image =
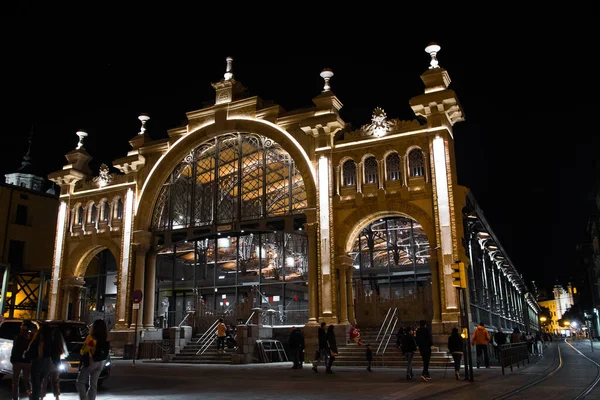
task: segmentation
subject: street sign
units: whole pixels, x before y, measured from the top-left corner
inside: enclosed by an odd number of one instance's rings
[[[143,295],[141,290],[134,290],[132,293],[131,297],[132,301],[134,304],[139,303],[141,302]]]
[[[136,309],[138,310],[140,309],[140,305],[139,303],[135,303],[132,305],[132,309]]]

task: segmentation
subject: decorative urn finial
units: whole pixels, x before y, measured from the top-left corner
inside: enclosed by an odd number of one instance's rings
[[[76,150],[83,149],[84,149],[83,144],[83,139],[89,135],[85,132],[81,130],[80,130],[76,132],[76,134],[79,138],[78,144],[77,145]]]
[[[233,77],[232,68],[232,64],[233,58],[231,57],[227,57],[226,60],[227,64],[226,69],[226,71],[224,75],[224,79],[227,80],[231,80]]]
[[[429,69],[439,68],[439,63],[436,56],[438,51],[440,51],[441,47],[436,43],[432,42],[425,48],[425,52],[427,52],[431,57],[430,65]]]
[[[140,133],[139,131],[138,135],[144,135],[146,131],[146,124],[147,122],[150,118],[147,114],[143,113],[137,118],[141,121],[141,126]]]
[[[320,74],[320,75],[324,80],[324,85],[323,92],[329,91],[331,88],[329,84],[329,81],[334,74],[330,69],[326,68],[325,69],[324,68]]]

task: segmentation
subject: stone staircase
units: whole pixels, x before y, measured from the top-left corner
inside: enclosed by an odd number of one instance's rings
[[[380,343],[376,341],[378,330],[365,329],[361,331],[361,337],[364,345],[360,347],[357,343],[338,344],[338,350],[339,354],[336,358],[334,365],[341,366],[346,366],[367,367],[366,354],[366,345],[370,343],[373,351],[373,367],[406,367],[406,359],[396,345],[396,337],[395,333],[391,335],[387,348],[383,353],[385,342],[381,346],[379,354],[376,354]],[[453,368],[453,361],[451,356],[444,351],[440,351],[439,348],[434,348],[430,361],[430,368]],[[413,359],[413,369],[417,370],[423,366],[422,358],[417,350]]]
[[[197,333],[192,339],[182,350],[180,353],[176,354],[172,360],[172,362],[178,363],[199,364],[232,364],[232,356],[235,352],[234,349],[229,349],[226,345],[225,353],[217,352],[216,345],[216,340],[208,347],[204,353],[198,355],[196,354],[203,345],[196,343],[202,335]]]

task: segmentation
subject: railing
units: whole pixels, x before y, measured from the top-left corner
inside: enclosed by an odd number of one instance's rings
[[[205,332],[197,341],[196,344],[201,344],[200,348],[195,355],[199,355],[204,353],[216,339],[217,329],[217,325],[219,324],[219,320],[215,320],[215,321]]]
[[[513,369],[513,365],[516,364],[520,369],[520,363],[524,365],[526,359],[529,365],[529,354],[526,342],[521,342],[519,343],[515,343],[505,344],[500,346],[500,361],[502,368],[502,374],[504,375],[505,371],[505,367],[510,367],[511,372]]]
[[[185,323],[189,316],[195,313],[195,311],[187,311],[186,315],[178,325],[178,327],[180,327]]]
[[[148,341],[140,343],[137,358],[140,359],[161,359],[170,352],[170,346],[168,340],[157,340],[155,341]]]
[[[376,353],[378,355],[385,353],[386,350],[397,323],[398,321],[397,312],[398,314],[398,307],[389,309],[378,333],[376,341],[380,343],[379,344]],[[383,329],[383,335],[381,334]],[[381,336],[381,341],[379,340]],[[383,345],[383,352],[382,350]]]

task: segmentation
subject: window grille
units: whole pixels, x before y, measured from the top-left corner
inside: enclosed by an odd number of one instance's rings
[[[356,163],[352,160],[347,160],[343,165],[343,186],[355,186],[356,184]]]
[[[390,181],[399,181],[401,176],[400,171],[400,158],[398,153],[392,153],[386,158],[386,162],[387,180]]]
[[[419,149],[413,149],[409,154],[409,169],[411,177],[419,177],[424,176],[424,157],[422,151]]]
[[[364,179],[366,184],[377,183],[378,179],[378,175],[377,171],[378,167],[378,163],[375,157],[370,157],[366,159],[364,163],[365,167],[365,175]]]

